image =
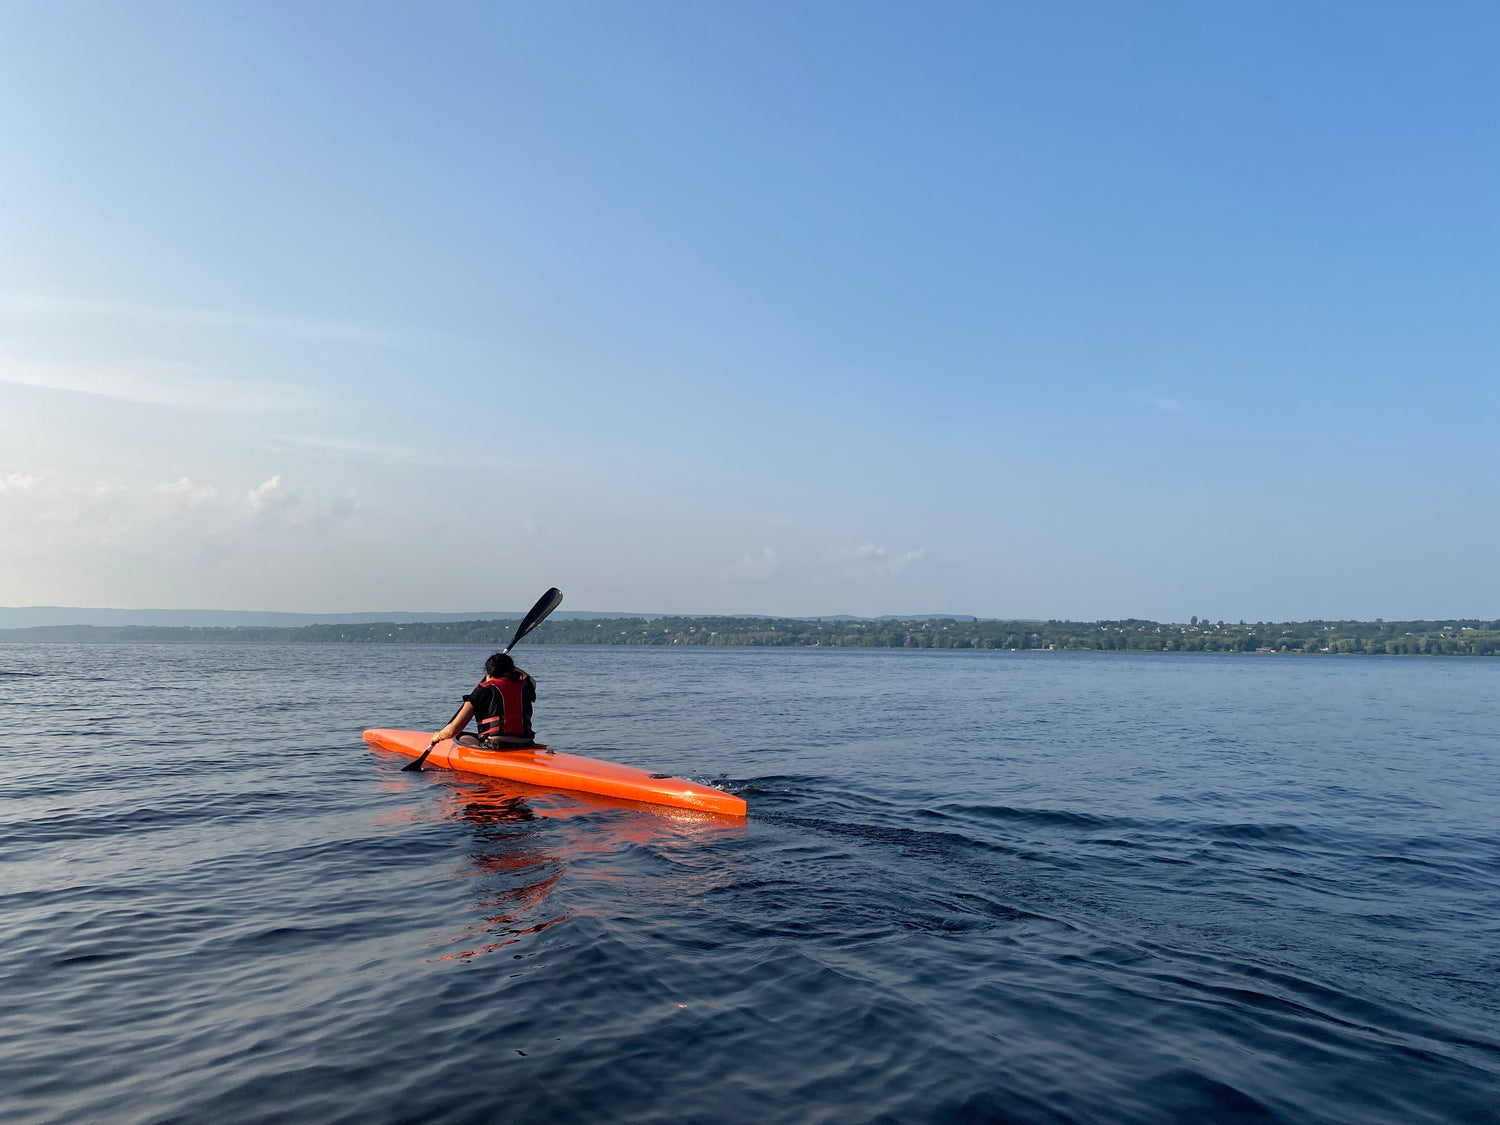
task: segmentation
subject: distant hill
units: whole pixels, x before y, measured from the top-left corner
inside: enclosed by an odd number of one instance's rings
[[[340,613],[315,613],[188,609],[131,609],[38,606],[30,607],[0,607],[0,630],[66,626],[136,626],[190,628],[296,628],[314,625],[401,624],[470,621],[519,620],[524,611],[481,611],[457,612],[387,611]],[[809,621],[921,621],[926,620],[977,621],[974,616],[951,614],[886,615],[877,619],[841,614],[794,619]],[[640,619],[651,620],[671,615],[654,613],[559,610],[552,616],[557,620]],[[727,615],[747,620],[760,619],[758,614]]]
[[[195,628],[211,627],[228,628],[261,627],[295,628],[320,624],[355,624],[506,620],[518,620],[525,611],[473,611],[458,613],[406,611],[339,613],[305,613],[266,611],[85,608],[71,607],[36,606],[32,607],[0,607],[0,629],[13,629],[64,626],[137,626]],[[559,619],[590,620],[601,618],[649,618],[656,615],[615,612],[607,613],[561,610],[553,615]]]

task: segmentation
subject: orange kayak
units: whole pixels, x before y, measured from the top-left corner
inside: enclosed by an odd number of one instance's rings
[[[485,750],[445,740],[434,748],[426,764],[474,773],[485,774],[547,788],[593,793],[644,802],[745,817],[745,800],[714,788],[678,778],[651,774],[632,767],[581,756],[550,752],[544,747],[500,751]],[[402,730],[376,729],[363,731],[363,739],[370,744],[414,759],[427,748],[432,733]]]

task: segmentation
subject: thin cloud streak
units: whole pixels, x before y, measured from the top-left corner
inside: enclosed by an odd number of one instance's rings
[[[428,332],[383,329],[358,324],[279,315],[133,302],[106,301],[19,293],[0,293],[0,315],[19,317],[87,317],[131,320],[177,327],[220,327],[357,345],[465,356],[473,351],[473,345],[459,338]]]
[[[414,449],[341,435],[295,434],[281,434],[277,440],[281,443],[344,455],[357,456],[411,463],[424,463],[425,459]]]
[[[30,361],[0,357],[0,382],[64,392],[77,393],[141,404],[234,413],[257,413],[299,410],[313,405],[315,398],[309,390],[298,385],[250,380],[223,379],[204,375],[192,366],[180,364],[105,365]]]
[[[354,436],[299,433],[284,433],[276,436],[274,443],[283,447],[292,446],[344,457],[357,457],[410,465],[449,467],[456,465],[477,469],[513,469],[522,465],[538,466],[549,464],[534,457],[508,456],[489,452],[483,447],[464,440],[454,441],[446,438],[427,447],[407,447],[369,440]]]

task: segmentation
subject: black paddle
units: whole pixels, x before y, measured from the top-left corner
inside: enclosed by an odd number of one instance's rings
[[[510,643],[501,651],[508,654],[511,648],[549,616],[562,600],[563,596],[558,588],[550,588],[535,604],[521,622]],[[403,768],[403,772],[410,771],[420,772],[423,764],[437,743],[435,740],[418,758]]]

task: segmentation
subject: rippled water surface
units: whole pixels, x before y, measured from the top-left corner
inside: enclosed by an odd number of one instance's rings
[[[746,797],[750,818],[729,821],[435,771],[414,774],[359,741],[364,726],[434,728],[477,677],[485,651],[454,646],[0,646],[0,1116],[9,1122],[1391,1122],[1500,1122],[1500,660],[531,647],[521,655],[540,682],[537,729],[555,747],[709,781]]]

